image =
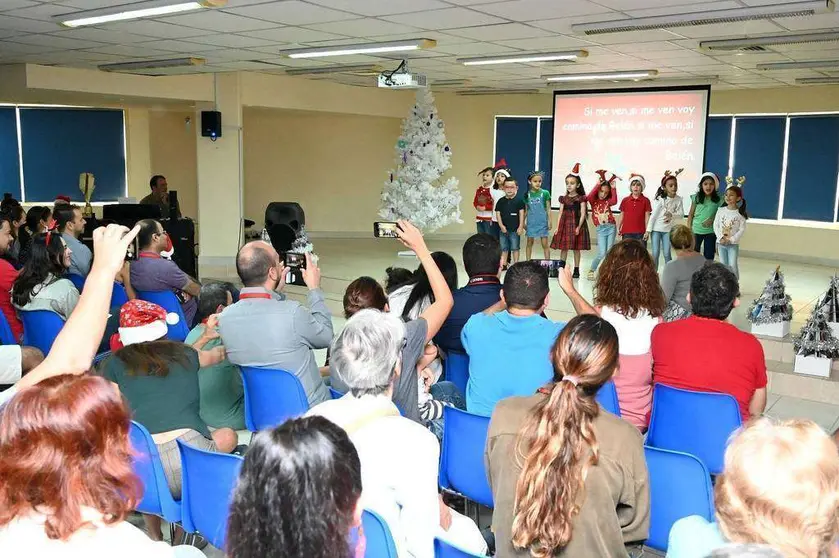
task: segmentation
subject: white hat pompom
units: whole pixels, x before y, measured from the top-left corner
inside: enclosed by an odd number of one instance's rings
[[[166,317],[166,323],[169,325],[174,325],[179,323],[180,319],[178,314],[173,312],[172,313],[168,313]]]

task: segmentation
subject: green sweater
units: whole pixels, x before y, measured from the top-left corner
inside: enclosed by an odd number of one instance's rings
[[[713,224],[717,211],[720,206],[724,204],[723,198],[718,202],[713,202],[710,196],[705,196],[704,202],[700,204],[697,200],[697,194],[693,194],[691,199],[695,206],[693,222],[692,223],[692,232],[695,234],[709,234],[714,233]],[[705,225],[706,220],[709,224]]]
[[[224,362],[201,369],[198,375],[200,391],[200,417],[210,426],[216,428],[229,427],[235,430],[245,430],[244,409],[244,393],[242,381],[238,366],[234,365],[225,358]],[[186,344],[192,344],[202,335],[206,328],[204,324],[199,324],[190,332],[185,341]],[[222,344],[221,338],[217,338],[207,343],[202,349],[209,350]]]

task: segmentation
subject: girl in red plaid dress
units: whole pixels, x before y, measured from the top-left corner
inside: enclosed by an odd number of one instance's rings
[[[580,176],[580,164],[577,163],[565,179],[567,191],[566,195],[559,198],[560,208],[560,217],[557,230],[551,244],[551,249],[557,249],[561,251],[561,260],[566,262],[569,249],[574,251],[574,265],[573,278],[580,278],[579,269],[581,255],[580,250],[587,250],[591,249],[588,227],[586,222],[587,206],[584,188]]]

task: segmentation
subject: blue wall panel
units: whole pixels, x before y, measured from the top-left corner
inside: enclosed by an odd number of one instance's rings
[[[19,159],[15,107],[0,107],[0,195],[7,192],[12,194],[15,199],[21,200],[21,190],[19,166]]]
[[[839,163],[839,116],[807,116],[790,118],[789,142],[783,213],[783,218],[829,222],[833,222]]]
[[[553,141],[553,119],[541,119],[539,123],[540,127],[540,143],[538,147],[539,153],[539,169],[544,173],[543,188],[550,192],[551,188],[552,163]]]
[[[524,196],[527,190],[527,174],[535,168],[537,118],[496,118],[496,133],[495,162],[504,158],[519,186],[518,196]]]
[[[712,117],[708,120],[706,136],[706,146],[704,171],[708,172],[712,172],[722,179],[728,173],[729,163],[730,145],[733,117]]]
[[[777,219],[783,163],[786,117],[745,117],[736,119],[733,177],[746,176],[747,180],[744,187],[744,196],[748,203],[748,210],[751,217]],[[722,190],[726,186],[721,184]]]

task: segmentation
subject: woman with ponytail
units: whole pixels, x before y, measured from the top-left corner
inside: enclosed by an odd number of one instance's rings
[[[495,502],[492,525],[496,537],[497,557],[619,557],[628,555],[627,545],[641,545],[648,536],[650,501],[642,438],[635,427],[599,407],[595,399],[596,392],[613,376],[618,367],[618,341],[616,329],[600,316],[589,314],[575,317],[562,330],[551,351],[554,380],[531,397],[514,397],[503,400],[496,406],[489,428],[486,452],[489,479]]]

